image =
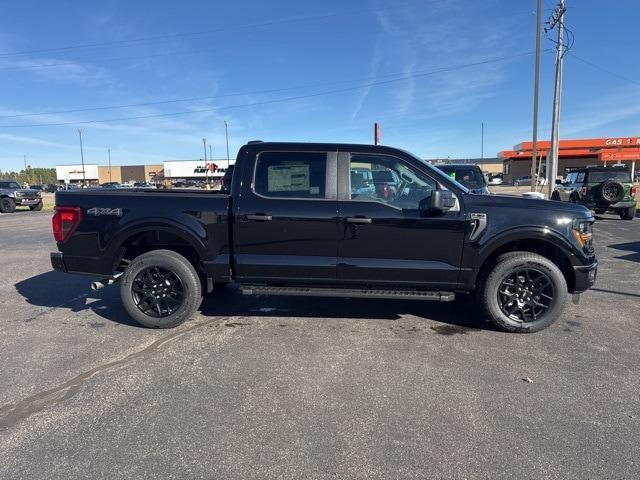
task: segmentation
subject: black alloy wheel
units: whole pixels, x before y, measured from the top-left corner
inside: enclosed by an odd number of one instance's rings
[[[520,268],[510,273],[502,280],[498,293],[498,302],[503,313],[511,319],[523,322],[530,322],[540,320],[553,305],[555,300],[555,293],[553,284],[546,272],[533,268]]]
[[[173,272],[157,266],[151,266],[140,271],[134,279],[131,287],[134,303],[141,312],[146,315],[157,318],[162,318],[170,316],[178,310],[184,301],[184,289],[181,278]]]

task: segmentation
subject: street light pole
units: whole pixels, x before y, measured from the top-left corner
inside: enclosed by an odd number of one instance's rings
[[[227,164],[227,171],[229,168],[230,161],[229,156],[229,151],[228,132],[228,124],[226,120],[224,120],[225,130],[226,144]]]
[[[482,170],[484,155],[484,122],[481,122],[481,158],[480,165],[481,163],[481,168]]]
[[[108,155],[109,173],[109,181],[111,184],[112,180],[112,174],[111,163],[110,148],[108,148]]]
[[[538,119],[539,89],[540,73],[541,39],[542,17],[542,0],[538,0],[537,4],[536,23],[536,35],[535,58],[534,89],[533,122],[532,147],[531,180],[531,191],[535,191],[536,187],[534,180],[537,176],[537,159],[538,153],[537,151]]]
[[[81,160],[82,164],[82,168],[83,186],[85,186],[86,180],[84,162],[83,150],[82,135],[82,129],[78,129],[80,144]]]
[[[209,166],[207,162],[207,150],[206,137],[201,140],[203,141],[204,157],[206,171],[205,176],[206,174],[206,179],[207,187],[209,184]]]

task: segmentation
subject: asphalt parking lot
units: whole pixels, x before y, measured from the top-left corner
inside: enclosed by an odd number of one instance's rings
[[[242,478],[559,478],[638,478],[640,474],[640,219],[625,222],[612,215],[599,216],[594,232],[600,263],[597,286],[569,305],[562,319],[539,334],[520,335],[497,332],[479,316],[475,303],[468,299],[450,304],[372,300],[243,297],[231,286],[206,299],[198,317],[172,331],[147,330],[130,322],[120,305],[117,286],[91,293],[88,278],[51,272],[48,253],[55,248],[50,229],[50,213],[19,212],[0,216],[0,319],[0,478]]]

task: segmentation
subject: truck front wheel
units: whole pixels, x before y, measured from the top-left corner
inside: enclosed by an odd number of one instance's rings
[[[508,332],[529,333],[540,331],[554,322],[561,314],[564,309],[567,295],[567,285],[563,274],[555,264],[546,258],[533,253],[521,251],[501,255],[481,286],[480,296],[484,307],[491,321],[501,329]]]
[[[202,302],[202,288],[200,280],[192,264],[184,256],[169,250],[155,250],[143,254],[135,258],[128,266],[121,279],[120,292],[123,305],[130,316],[139,323],[149,328],[170,328],[178,326],[193,315]]]
[[[620,218],[624,220],[631,220],[635,217],[636,213],[636,207],[635,205],[632,207],[627,208],[619,211]]]

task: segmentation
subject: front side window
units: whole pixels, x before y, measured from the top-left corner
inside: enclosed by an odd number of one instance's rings
[[[266,197],[285,198],[297,198],[320,199],[325,198],[327,158],[326,153],[308,152],[264,152],[259,154],[256,164],[254,182],[254,191],[258,194]]]
[[[394,157],[382,155],[355,155],[351,156],[350,162],[351,188],[350,196],[351,200],[378,201],[402,209],[418,209],[420,202],[430,197],[433,191],[437,188],[434,180],[413,167]]]

